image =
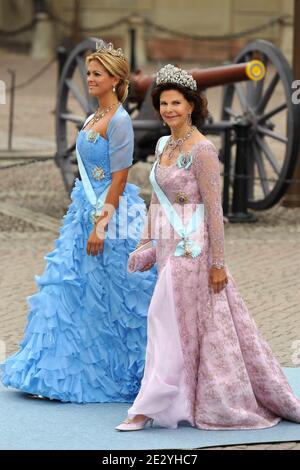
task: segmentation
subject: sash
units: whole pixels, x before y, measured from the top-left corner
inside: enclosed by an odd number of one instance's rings
[[[100,215],[102,210],[109,190],[111,185],[110,185],[102,192],[98,198],[97,197],[93,187],[87,174],[85,167],[81,158],[80,153],[76,144],[76,153],[79,171],[84,189],[86,196],[90,203],[95,209],[95,210],[91,212],[91,220],[94,224],[96,218]]]
[[[181,240],[176,247],[174,255],[177,256],[189,256],[193,257],[199,256],[202,250],[202,246],[198,245],[194,241],[189,239],[190,235],[195,232],[200,225],[204,220],[204,203],[197,204],[197,208],[194,212],[188,224],[184,225],[171,203],[156,181],[155,172],[158,161],[157,158],[152,168],[149,179],[161,205],[162,206],[171,225],[181,238]],[[163,138],[163,146],[168,136]],[[160,141],[158,151],[162,148],[161,142]]]

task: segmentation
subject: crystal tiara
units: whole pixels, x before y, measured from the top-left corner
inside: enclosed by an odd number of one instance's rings
[[[156,84],[158,85],[164,83],[175,83],[191,89],[191,90],[197,91],[197,82],[193,79],[192,75],[187,72],[187,71],[177,67],[171,64],[168,64],[163,67],[157,72]]]
[[[121,59],[126,60],[126,58],[121,48],[115,49],[112,43],[106,43],[106,42],[102,40],[98,40],[97,42],[96,40],[96,52],[108,53],[114,56],[120,57]]]

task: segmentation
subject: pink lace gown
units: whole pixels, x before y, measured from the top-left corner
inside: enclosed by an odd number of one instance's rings
[[[203,429],[260,429],[276,425],[282,418],[300,423],[300,402],[293,393],[278,363],[258,329],[239,293],[227,266],[228,284],[220,293],[215,294],[209,286],[209,271],[212,261],[224,261],[224,239],[223,216],[220,193],[219,161],[215,147],[210,141],[204,140],[197,143],[191,150],[193,160],[189,169],[179,168],[176,163],[169,167],[157,165],[156,180],[179,214],[183,213],[183,204],[178,202],[178,193],[184,192],[189,204],[205,203],[203,233],[197,236],[203,237],[203,250],[197,258],[173,256],[179,237],[169,225],[171,236],[167,239],[161,236],[168,222],[163,216],[157,197],[153,193],[143,242],[154,237],[157,241],[156,256],[157,260],[158,278],[148,313],[148,338],[145,371],[140,391],[127,415],[131,418],[138,414],[149,416],[159,425],[175,429],[180,421],[187,421],[193,426]]]

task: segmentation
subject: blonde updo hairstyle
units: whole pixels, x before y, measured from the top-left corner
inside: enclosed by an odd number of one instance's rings
[[[107,52],[95,52],[87,56],[86,61],[87,66],[91,61],[96,60],[105,68],[110,76],[115,77],[120,80],[116,86],[116,93],[117,97],[120,102],[124,103],[126,99],[128,94],[129,82],[129,75],[130,71],[128,62],[127,60]]]

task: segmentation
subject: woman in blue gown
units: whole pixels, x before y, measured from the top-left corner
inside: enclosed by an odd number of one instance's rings
[[[156,271],[152,270],[144,273],[127,274],[127,258],[139,242],[145,218],[146,208],[135,185],[126,183],[128,170],[132,164],[133,148],[133,131],[130,117],[122,105],[127,96],[129,68],[128,63],[122,52],[102,42],[96,51],[87,58],[87,78],[90,94],[98,98],[99,108],[95,114],[88,118],[77,139],[77,156],[81,179],[76,179],[71,195],[72,201],[64,218],[54,250],[44,257],[47,262],[44,274],[35,277],[39,291],[28,298],[29,310],[28,322],[20,349],[2,365],[2,383],[39,397],[77,403],[96,402],[132,402],[137,394],[143,373],[145,356],[147,312],[156,280]]]

